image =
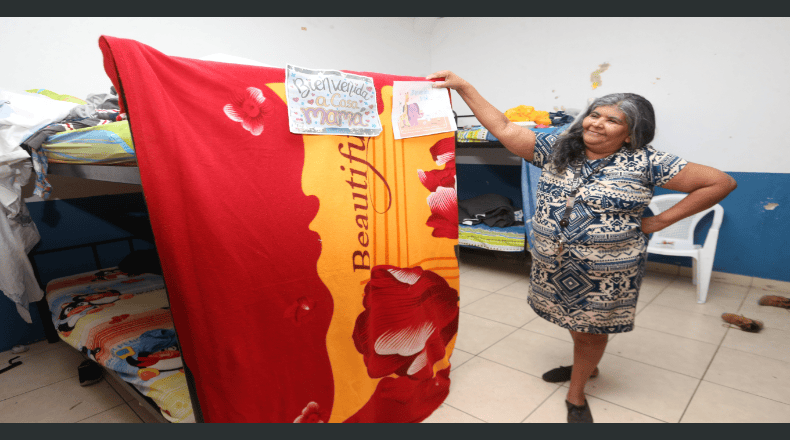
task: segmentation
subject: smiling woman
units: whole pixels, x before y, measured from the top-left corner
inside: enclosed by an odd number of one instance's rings
[[[655,114],[650,101],[636,94],[618,93],[599,98],[562,133],[535,133],[510,121],[479,94],[471,84],[449,71],[431,74],[426,79],[445,78],[433,86],[455,89],[481,123],[509,150],[543,170],[538,186],[536,214],[532,220],[534,234],[531,277],[528,302],[537,315],[569,330],[574,342],[574,365],[550,370],[542,377],[549,382],[571,381],[566,399],[569,422],[592,422],[593,418],[583,392],[587,380],[599,374],[597,366],[604,352],[609,334],[629,332],[634,329],[635,311],[646,263],[647,235],[716,204],[735,188],[735,180],[720,171],[688,162],[674,155],[659,151],[649,145],[655,135]],[[690,193],[683,201],[659,215],[643,219],[642,214],[652,198],[656,186]]]

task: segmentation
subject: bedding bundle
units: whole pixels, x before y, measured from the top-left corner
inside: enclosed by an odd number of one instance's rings
[[[52,280],[47,286],[47,299],[55,327],[61,339],[104,367],[112,371],[156,403],[165,418],[172,422],[186,422],[195,421],[176,335],[173,325],[163,279],[160,275],[148,273],[133,276],[114,267]]]
[[[454,141],[452,132],[395,141],[391,125],[393,81],[414,81],[422,78],[355,72],[373,78],[382,131],[377,137],[296,134],[289,132],[284,69],[171,57],[135,41],[104,36],[100,40],[105,69],[119,93],[121,111],[127,113],[146,200],[185,365],[191,371],[204,422],[418,422],[431,414],[449,394],[450,357],[455,343],[458,322],[459,274],[454,248],[458,241]]]

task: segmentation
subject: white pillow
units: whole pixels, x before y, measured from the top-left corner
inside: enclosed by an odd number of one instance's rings
[[[79,104],[54,100],[42,95],[30,93],[15,93],[0,89],[0,164],[10,164],[30,157],[28,153],[20,146],[26,139],[47,125],[64,119],[72,108]]]

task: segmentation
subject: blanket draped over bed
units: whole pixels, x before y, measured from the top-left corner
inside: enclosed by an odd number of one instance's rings
[[[452,132],[395,141],[391,128],[392,81],[413,81],[421,78],[354,72],[374,78],[383,132],[376,138],[293,134],[289,132],[283,69],[250,66],[172,57],[132,40],[104,37],[99,40],[106,72],[119,92],[121,111],[128,114],[144,191],[185,365],[191,370],[205,422],[415,422],[428,417],[449,394],[450,355],[455,343],[458,321],[459,273],[454,251],[458,236],[454,144]]]

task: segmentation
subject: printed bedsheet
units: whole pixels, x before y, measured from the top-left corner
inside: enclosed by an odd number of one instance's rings
[[[74,130],[70,130],[52,135],[41,145],[47,157],[49,163],[98,164],[136,164],[136,158],[130,131],[128,121],[118,121]]]
[[[171,422],[195,422],[181,358],[162,277],[155,274],[129,275],[115,268],[111,268],[52,280],[47,286],[47,299],[55,326],[61,339],[105,367],[112,370],[159,406],[164,417]]]
[[[459,225],[459,245],[464,246],[478,247],[491,250],[507,252],[521,252],[529,248],[525,239],[525,228],[524,224],[507,227],[490,227],[482,223],[475,225]]]

